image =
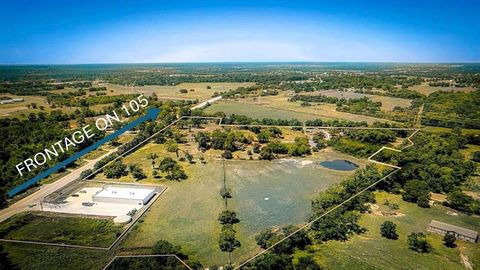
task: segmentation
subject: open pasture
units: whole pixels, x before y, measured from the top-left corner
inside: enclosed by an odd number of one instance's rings
[[[107,87],[107,95],[115,95],[137,93],[142,93],[150,97],[154,92],[159,99],[197,99],[200,101],[208,100],[216,91],[218,93],[236,89],[239,87],[245,87],[254,85],[255,83],[244,82],[246,83],[183,83],[173,86],[150,85],[146,86],[128,86],[106,83],[98,83],[94,86],[103,86]],[[186,89],[188,93],[181,93],[179,89]],[[211,89],[206,89],[208,85]]]

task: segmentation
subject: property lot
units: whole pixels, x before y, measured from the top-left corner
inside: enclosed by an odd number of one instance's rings
[[[278,97],[265,97],[259,98],[255,101],[250,100],[250,103],[247,99],[247,104],[241,100],[237,102],[233,101],[224,101],[216,103],[206,109],[207,113],[223,112],[227,115],[235,114],[247,116],[260,119],[265,118],[290,119],[297,119],[301,121],[320,119],[339,119],[353,121],[365,121],[370,124],[377,121],[384,122],[388,122],[388,120],[367,116],[336,111],[336,104],[323,104],[315,106],[304,107],[300,106],[300,103],[292,102],[288,102],[288,97]]]
[[[333,159],[347,159],[360,164],[364,163],[347,155],[341,154],[331,150],[326,150],[306,159],[285,159],[274,161],[257,161],[238,160],[225,162],[227,188],[232,189],[232,197],[229,201],[229,208],[237,212],[240,222],[237,226],[238,236],[242,246],[231,255],[236,262],[246,259],[259,250],[254,238],[263,228],[288,224],[302,224],[310,211],[310,203],[313,196],[322,190],[342,180],[353,172],[340,172],[327,169],[317,165],[321,161]],[[190,177],[182,182],[164,182],[169,188],[149,210],[124,241],[123,247],[127,249],[153,246],[157,240],[163,239],[178,245],[191,257],[199,260],[207,265],[224,264],[229,256],[219,250],[217,241],[220,229],[217,219],[218,215],[224,208],[224,203],[220,195],[220,190],[223,184],[223,173],[221,161],[211,158],[206,164],[198,163],[183,166]],[[141,149],[127,158],[135,160],[141,159],[143,154]],[[151,178],[144,181],[156,181]],[[151,151],[154,146],[147,147]]]
[[[11,218],[0,224],[0,232],[4,239],[46,242],[53,243],[107,247],[116,239],[124,226],[115,225],[111,219],[101,218],[103,219],[94,218],[54,215],[50,215],[43,213],[31,212],[33,213],[19,214]]]
[[[107,94],[110,95],[128,94],[135,93],[144,93],[147,97],[155,93],[159,99],[197,99],[201,101],[209,99],[216,92],[220,93],[225,91],[237,89],[239,87],[243,87],[255,85],[255,83],[246,82],[244,83],[183,83],[173,86],[162,86],[158,85],[140,86],[125,86],[107,83],[99,83],[95,86],[104,86],[108,88]],[[186,89],[188,93],[181,93],[179,89]],[[208,85],[211,89],[206,89]]]

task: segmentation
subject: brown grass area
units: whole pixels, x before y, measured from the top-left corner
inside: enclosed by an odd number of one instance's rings
[[[135,93],[143,93],[148,96],[150,96],[154,93],[156,93],[157,97],[161,99],[197,99],[200,101],[208,100],[216,92],[222,92],[237,89],[235,88],[255,85],[255,83],[246,82],[244,83],[225,83],[182,83],[178,85],[172,86],[151,85],[147,86],[125,86],[107,83],[97,83],[93,86],[106,86],[108,90],[106,95],[115,95]],[[180,93],[179,89],[187,89],[188,93]],[[207,89],[207,85],[211,87],[211,89]],[[192,89],[195,91],[190,91]]]
[[[434,87],[423,84],[421,85],[416,85],[408,88],[412,90],[416,91],[427,96],[435,92],[440,91],[445,91],[464,92],[471,92],[475,91],[475,88],[471,87],[460,87],[462,88],[454,87]]]
[[[212,105],[207,111],[211,111],[217,109],[221,111],[224,110],[227,115],[232,113],[241,114],[253,117],[255,117],[249,113],[254,113],[256,107],[272,108],[286,113],[291,112],[303,115],[302,119],[298,118],[301,122],[310,119],[342,119],[352,121],[366,121],[370,124],[377,121],[386,122],[387,120],[369,116],[359,115],[343,112],[336,111],[336,104],[323,104],[315,106],[302,107],[299,102],[288,102],[288,93],[284,93],[276,96],[271,96],[252,98],[246,100],[247,105],[245,106],[244,110],[239,110],[238,106],[233,105],[240,105],[246,101],[243,99],[238,99],[237,102],[223,102]],[[271,115],[265,115],[264,118],[272,118]]]

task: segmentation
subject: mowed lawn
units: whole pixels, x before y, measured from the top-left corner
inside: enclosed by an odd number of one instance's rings
[[[154,92],[158,98],[173,99],[197,99],[200,101],[208,100],[216,92],[224,92],[237,89],[239,87],[245,87],[255,85],[255,83],[248,82],[236,83],[225,82],[215,83],[183,83],[173,86],[152,85],[144,86],[137,86],[133,87],[107,83],[98,84],[97,86],[106,86],[108,90],[107,95],[115,95],[137,93],[143,93],[148,96],[152,95]],[[179,89],[187,89],[188,93],[180,93]],[[210,85],[210,89],[206,88]]]
[[[4,239],[22,240],[54,243],[80,245],[107,247],[116,239],[121,232],[123,228],[114,224],[111,219],[102,219],[78,217],[69,217],[54,215],[39,215],[30,213],[16,215],[0,224],[0,233]]]
[[[373,213],[363,215],[360,224],[369,230],[364,234],[358,235],[345,242],[333,241],[315,246],[315,258],[328,269],[430,269],[434,270],[443,269],[465,269],[461,263],[460,251],[467,257],[474,269],[480,269],[480,245],[468,243],[461,241],[456,241],[458,247],[453,249],[443,246],[441,235],[426,232],[427,226],[432,219],[441,221],[475,230],[480,229],[480,217],[462,215],[454,216],[446,214],[449,209],[442,206],[436,206],[427,209],[421,208],[413,204],[402,201],[400,195],[394,195],[383,192],[376,192],[376,200],[381,210],[388,208],[382,204],[386,199],[399,205],[401,215],[388,217]],[[423,232],[427,234],[428,241],[433,245],[434,251],[427,254],[420,254],[408,249],[407,236],[412,232]],[[398,240],[390,240],[380,237],[380,225],[387,219],[397,224]]]

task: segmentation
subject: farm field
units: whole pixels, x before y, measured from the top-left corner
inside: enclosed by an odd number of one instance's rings
[[[47,112],[52,110],[49,107],[49,106],[45,97],[37,96],[22,96],[14,95],[7,93],[0,93],[0,96],[3,96],[13,98],[22,98],[25,100],[22,102],[18,102],[11,104],[0,104],[0,117],[10,117],[17,116],[21,113],[27,115],[32,112],[40,112],[39,106],[43,106]],[[37,109],[28,108],[27,105],[30,105],[32,103],[36,103]]]
[[[370,124],[377,121],[384,122],[390,122],[384,119],[361,115],[359,115],[336,111],[336,104],[324,104],[316,106],[303,107],[298,103],[288,102],[287,97],[275,96],[271,96],[269,97],[263,97],[259,98],[255,101],[251,100],[247,100],[247,104],[245,104],[242,99],[237,102],[233,101],[224,101],[218,102],[212,105],[205,110],[208,113],[223,112],[227,115],[234,114],[245,115],[250,117],[259,119],[266,118],[289,119],[297,119],[301,121],[320,119],[337,119],[353,121],[365,121]]]
[[[440,91],[444,91],[463,92],[470,92],[475,91],[475,88],[471,87],[435,87],[423,84],[421,85],[417,85],[409,87],[410,90],[413,90],[418,92],[427,96],[435,92]]]
[[[394,107],[398,106],[403,108],[407,107],[411,105],[412,100],[408,99],[398,98],[386,96],[366,94],[358,93],[350,91],[326,90],[327,91],[310,92],[306,93],[302,93],[302,95],[322,95],[330,97],[335,97],[340,99],[344,98],[348,100],[351,99],[357,99],[367,97],[371,100],[375,102],[382,102],[382,110],[388,111],[392,111]]]
[[[163,86],[157,85],[139,86],[131,87],[108,83],[96,83],[95,86],[104,86],[108,88],[107,95],[113,95],[137,93],[143,93],[147,96],[151,96],[154,92],[159,99],[197,99],[201,101],[208,100],[216,92],[222,92],[236,89],[239,87],[245,87],[254,85],[256,84],[247,82],[243,83],[228,83],[183,83],[173,86]],[[179,89],[187,89],[188,93],[180,93]],[[207,89],[207,85],[211,87],[211,89]],[[195,91],[190,91],[191,88]],[[113,89],[113,92],[109,91]]]
[[[345,242],[331,241],[324,244],[315,245],[315,258],[329,269],[435,269],[465,269],[461,262],[460,252],[467,257],[474,270],[480,268],[480,248],[478,244],[472,244],[456,240],[457,247],[453,249],[443,246],[441,235],[426,232],[427,225],[433,219],[472,229],[478,229],[480,222],[480,218],[459,213],[455,217],[446,213],[450,210],[442,206],[436,206],[425,209],[403,201],[400,196],[376,191],[376,200],[379,208],[371,213],[363,215],[360,224],[367,229],[366,233],[354,236],[351,240]],[[407,236],[412,232],[423,232],[427,234],[427,238],[434,248],[433,252],[426,254],[417,253],[409,249],[407,243]],[[397,223],[397,232],[400,238],[396,240],[390,240],[380,237],[380,224],[387,220]],[[399,205],[399,213],[395,216],[383,216],[380,211],[391,211],[383,204],[386,200]]]
[[[5,239],[23,240],[65,244],[84,245],[107,247],[116,239],[118,233],[122,230],[122,226],[117,226],[109,219],[101,219],[74,217],[70,217],[55,215],[43,215],[30,213],[20,214],[9,219],[0,224],[0,232]]]

